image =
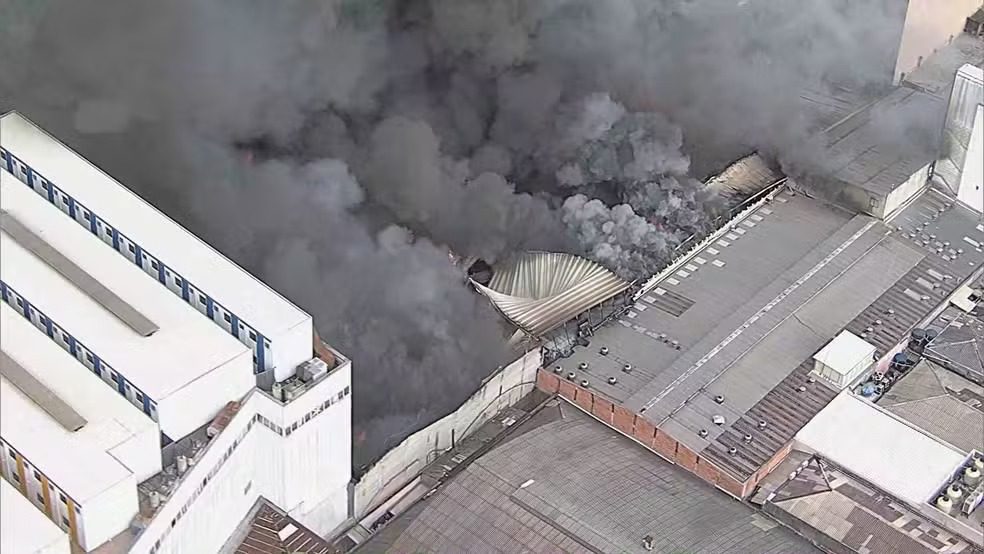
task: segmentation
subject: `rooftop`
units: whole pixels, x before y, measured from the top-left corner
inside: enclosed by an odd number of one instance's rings
[[[186,279],[236,312],[239,317],[270,338],[311,317],[126,188],[86,160],[16,112],[0,116],[2,146],[130,238],[148,252],[175,270]]]
[[[231,554],[280,554],[287,552],[294,554],[333,554],[337,551],[326,541],[268,501],[261,497],[244,521],[248,526],[240,531],[239,536],[234,536],[236,545],[227,544],[226,549]]]
[[[828,165],[833,179],[880,194],[887,194],[935,159],[938,136],[942,131],[942,119],[946,106],[946,99],[907,87],[900,87],[826,131]],[[919,120],[938,116],[940,129],[936,137],[915,137],[902,133],[903,128],[892,130],[900,125],[900,121]],[[893,138],[886,141],[886,135]]]
[[[39,553],[50,554],[69,554],[69,536],[54,524],[44,513],[24,497],[10,484],[5,479],[0,479],[0,527],[3,531],[0,535],[0,551],[5,552],[31,554]]]
[[[931,189],[907,206],[889,225],[865,216],[855,216],[787,189],[729,224],[719,237],[688,254],[670,274],[663,274],[638,296],[638,302],[615,323],[597,329],[589,345],[558,361],[563,373],[572,371],[596,392],[642,415],[678,440],[740,478],[749,477],[837,394],[835,390],[806,378],[813,367],[812,356],[844,328],[875,346],[878,356],[884,355],[984,261],[984,254],[972,248],[955,251],[965,237],[984,242],[984,232],[976,228],[978,216]],[[724,416],[724,425],[712,424],[712,415]],[[751,444],[742,439],[746,434],[754,435]]]
[[[97,355],[154,399],[159,401],[216,368],[238,357],[244,358],[246,371],[250,374],[250,349],[223,331],[100,241],[46,202],[6,171],[0,171],[0,206],[6,213],[3,219],[12,218],[61,258],[57,261],[40,258],[21,237],[11,235],[6,227],[0,232],[0,275],[5,283]],[[151,323],[151,327],[139,331],[114,308],[121,306],[140,319]],[[96,283],[102,291],[96,291],[85,283]],[[73,271],[66,271],[65,264],[71,264]]]
[[[81,502],[86,500],[85,491],[100,492],[100,479],[105,478],[107,483],[114,483],[130,474],[148,475],[158,470],[160,462],[138,451],[149,444],[153,447],[159,443],[159,432],[156,423],[107,386],[103,382],[6,304],[0,304],[0,324],[3,330],[0,340],[3,356],[18,366],[36,386],[46,390],[47,395],[40,397],[23,388],[4,371],[2,383],[4,393],[2,431],[4,438],[46,472],[50,478]],[[81,423],[80,427],[70,428],[53,416],[52,404],[63,406],[73,412]],[[71,460],[64,457],[64,452],[74,452]]]
[[[953,446],[966,453],[976,450],[984,453],[984,388],[924,358],[878,400],[878,405],[944,442]]]
[[[984,306],[978,305],[971,313],[965,313],[955,307],[948,308],[929,328],[938,330],[939,334],[926,348],[926,356],[943,366],[959,373],[980,383],[984,382],[984,318]]]
[[[846,391],[840,394],[796,435],[796,443],[805,450],[816,453],[847,469],[886,492],[915,507],[932,500],[949,477],[966,459],[965,453],[941,443],[932,437],[879,409],[870,403]]]
[[[768,477],[765,485],[772,493],[762,510],[802,533],[812,535],[822,534],[856,552],[891,552],[901,554],[983,554],[984,550],[943,528],[930,519],[827,460],[821,459],[799,451],[795,451]]]
[[[812,545],[743,504],[732,501],[693,476],[655,456],[567,403],[555,399],[524,423],[513,427],[505,440],[464,468],[459,474],[394,519],[356,551],[362,553],[391,552],[646,552],[642,546],[643,537],[653,536],[655,552],[722,553],[819,553]]]

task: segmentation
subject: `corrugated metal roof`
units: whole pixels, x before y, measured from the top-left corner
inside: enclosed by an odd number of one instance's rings
[[[761,155],[755,153],[738,160],[727,167],[724,171],[708,180],[706,186],[720,195],[731,198],[747,198],[778,182],[784,178],[783,174],[771,166]]]
[[[472,281],[476,288],[491,300],[498,310],[513,323],[531,335],[540,336],[590,308],[602,303],[627,289],[630,284],[595,262],[574,255],[562,253],[528,252],[519,255],[494,268],[494,273],[488,287]]]

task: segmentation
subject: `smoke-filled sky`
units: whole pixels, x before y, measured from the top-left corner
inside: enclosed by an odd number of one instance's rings
[[[453,409],[497,366],[508,361],[496,314],[464,284],[461,270],[448,264],[448,249],[494,261],[518,249],[557,249],[589,255],[629,278],[656,270],[674,244],[703,227],[719,207],[694,178],[753,148],[781,156],[789,149],[803,148],[815,122],[803,110],[799,91],[835,85],[879,88],[891,77],[905,2],[892,0],[170,0],[0,0],[0,110],[18,108],[311,313],[322,336],[354,360],[354,409],[357,463],[373,459],[413,429]]]

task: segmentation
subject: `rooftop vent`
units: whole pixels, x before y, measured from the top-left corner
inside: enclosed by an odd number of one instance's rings
[[[613,376],[611,377],[609,377],[607,381],[609,385],[615,385],[617,382],[617,378]]]
[[[798,387],[797,391],[802,393],[806,391],[806,387],[802,385],[799,387]]]
[[[877,326],[879,326],[883,324],[883,322],[881,319],[877,319],[874,321],[874,325]]]
[[[768,425],[766,421],[764,420],[760,420],[758,423],[758,428],[761,429],[766,429]]]
[[[588,363],[586,362],[581,362],[580,364],[579,362],[578,368],[583,371],[584,369],[585,371],[588,367]]]
[[[583,388],[588,388],[589,384],[588,380],[584,379],[580,381],[580,386]]]
[[[632,365],[627,363],[623,365],[622,371],[626,373],[630,373],[632,370]]]
[[[816,382],[816,378],[814,376],[810,376],[809,378],[808,376],[807,382],[810,384],[812,384]]]
[[[599,351],[600,354],[604,356],[607,356],[609,352],[609,348],[605,346],[602,346]]]
[[[643,539],[642,544],[643,548],[647,551],[654,551],[654,538],[650,535],[646,535]]]
[[[576,373],[572,371],[567,374],[567,378],[570,380],[574,380],[576,377]]]
[[[886,314],[889,315],[893,315],[895,314],[895,310],[891,308],[890,308],[886,310]]]
[[[555,372],[553,373],[559,374],[563,372],[563,370],[562,366],[558,365],[556,365],[553,370]]]
[[[730,447],[728,450],[729,454],[732,455],[736,455],[737,453],[737,448],[733,447]]]
[[[702,438],[706,438],[708,435],[708,431],[705,429],[700,429],[697,434],[698,434],[698,436]]]
[[[717,395],[714,397],[714,401],[719,404],[723,404],[723,403],[725,399],[723,395]]]
[[[744,442],[749,443],[752,441],[752,435],[750,434],[745,434],[743,437]]]
[[[670,344],[674,349],[678,350],[680,349],[680,345],[678,341],[676,340],[672,340]]]
[[[712,422],[716,425],[721,426],[725,424],[726,420],[724,416],[717,414],[716,414],[712,416]]]

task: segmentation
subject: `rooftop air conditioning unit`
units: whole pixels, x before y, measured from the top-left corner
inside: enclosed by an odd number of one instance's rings
[[[304,382],[309,383],[317,380],[327,374],[329,369],[327,363],[319,358],[314,358],[299,365],[297,373],[299,378]]]

